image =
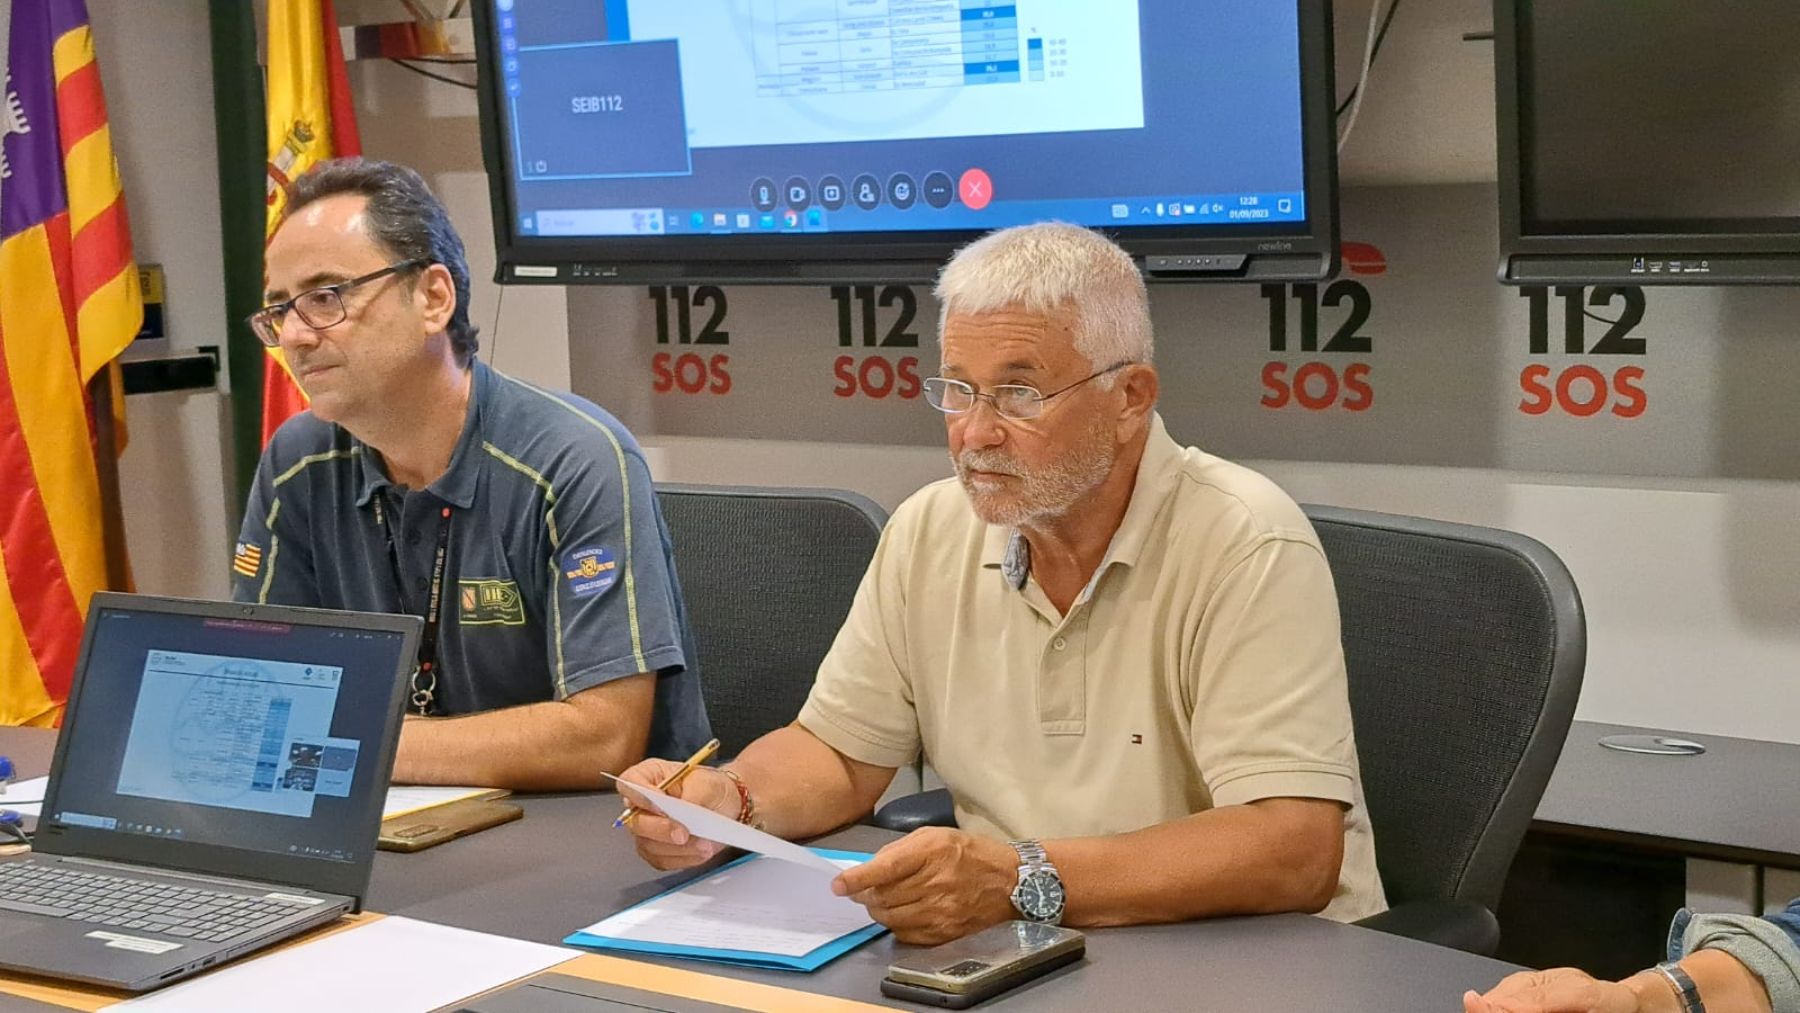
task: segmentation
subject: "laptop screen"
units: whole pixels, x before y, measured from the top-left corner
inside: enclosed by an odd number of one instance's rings
[[[107,607],[97,609],[78,702],[50,819],[71,827],[220,846],[330,862],[364,861],[373,842],[357,834],[374,794],[385,791],[387,771],[377,771],[383,736],[391,720],[404,634],[337,624],[306,625]]]

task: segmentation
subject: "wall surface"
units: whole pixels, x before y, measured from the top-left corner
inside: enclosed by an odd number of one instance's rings
[[[1800,742],[1800,538],[1800,455],[1792,450],[1800,409],[1781,384],[1800,367],[1797,296],[1785,290],[1645,294],[1641,355],[1564,354],[1559,303],[1551,308],[1550,351],[1530,353],[1527,298],[1493,284],[1492,45],[1460,38],[1491,26],[1485,0],[1406,4],[1396,19],[1344,160],[1346,239],[1377,244],[1390,261],[1384,275],[1350,275],[1369,296],[1369,354],[1300,353],[1297,293],[1285,292],[1291,353],[1270,350],[1270,300],[1254,288],[1158,290],[1166,412],[1178,436],[1262,468],[1298,498],[1512,527],[1544,540],[1569,563],[1584,591],[1590,622],[1590,666],[1582,717]],[[915,293],[917,348],[840,347],[833,296],[825,289],[729,289],[728,346],[685,349],[655,342],[654,301],[645,289],[496,288],[490,282],[493,251],[472,94],[379,62],[355,63],[352,78],[367,153],[416,164],[444,197],[467,242],[475,281],[471,312],[501,369],[553,386],[571,385],[615,411],[642,435],[660,480],[838,486],[859,489],[892,506],[922,483],[950,473],[931,412],[899,393],[905,370],[927,376],[935,366],[933,306]],[[201,0],[90,0],[140,258],[166,267],[172,345],[215,344],[223,321],[205,6]],[[223,594],[230,508],[221,467],[222,400],[212,394],[134,396],[132,444],[123,464],[131,544],[141,588],[170,593]],[[1642,368],[1643,411],[1621,417],[1616,389],[1593,415],[1523,412],[1522,372],[1536,364],[1554,373],[1588,365],[1613,384],[1620,369]],[[1317,360],[1342,375],[1356,361],[1369,365],[1373,403],[1363,412],[1289,404],[1268,408],[1264,369],[1280,362],[1288,375]],[[725,355],[730,394],[656,393],[657,353]],[[1340,95],[1355,81],[1368,0],[1338,3]],[[844,355],[856,370],[877,355],[897,374],[887,397],[838,397]],[[346,23],[404,17],[392,0],[343,0]],[[1325,341],[1346,320],[1347,300],[1320,310]],[[1598,393],[1578,375],[1568,393],[1583,405]],[[1322,400],[1323,376],[1315,372],[1307,396]],[[1592,309],[1615,319],[1622,299]],[[1608,328],[1589,321],[1588,345]]]

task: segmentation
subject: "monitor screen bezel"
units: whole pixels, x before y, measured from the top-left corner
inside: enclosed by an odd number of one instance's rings
[[[488,176],[496,255],[494,280],[501,283],[588,284],[650,284],[679,282],[820,284],[880,281],[927,282],[955,250],[982,234],[981,230],[803,235],[616,237],[552,238],[520,235],[508,182],[511,167],[494,68],[499,53],[491,0],[483,0],[472,7],[477,59],[477,100],[484,165]],[[1214,273],[1181,274],[1179,281],[1318,280],[1334,275],[1339,265],[1334,55],[1330,0],[1293,0],[1299,15],[1302,137],[1308,219],[1303,231],[1282,224],[1235,226],[1225,235],[1216,227],[1174,225],[1137,229],[1101,229],[1136,258],[1216,255],[1239,267]]]
[[[57,741],[33,845],[40,853],[136,863],[179,871],[245,879],[351,896],[359,910],[367,889],[385,796],[395,758],[409,675],[416,658],[422,620],[412,615],[359,613],[281,606],[168,598],[99,591],[92,598],[63,726]],[[79,734],[88,663],[105,610],[163,614],[393,633],[402,638],[387,703],[388,721],[371,756],[378,779],[362,810],[350,816],[350,832],[362,846],[357,861],[339,861],[78,826],[55,821],[51,814],[61,811],[62,772],[66,756]]]
[[[1800,255],[1800,232],[1734,231],[1729,224],[1743,219],[1600,221],[1590,223],[1536,222],[1527,217],[1532,168],[1529,157],[1530,105],[1529,10],[1534,0],[1494,0],[1494,25],[1500,264],[1500,280],[1511,283],[1527,283],[1544,278],[1576,282],[1578,274],[1592,275],[1590,281],[1628,281],[1635,284],[1678,283],[1730,283],[1736,281],[1779,281],[1784,255]],[[1763,276],[1753,278],[1709,277],[1704,279],[1646,276],[1614,269],[1640,255],[1743,255],[1745,262],[1763,265]],[[1719,223],[1717,228],[1691,228],[1702,221]],[[1566,259],[1567,268],[1553,266],[1556,259]],[[1532,264],[1521,272],[1517,264]]]

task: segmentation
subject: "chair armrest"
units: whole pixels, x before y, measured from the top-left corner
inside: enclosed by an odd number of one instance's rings
[[[902,797],[889,802],[874,814],[873,824],[882,828],[907,833],[924,826],[939,826],[952,827],[956,826],[951,795],[947,789],[940,788]]]
[[[1359,926],[1439,945],[1482,956],[1492,956],[1497,951],[1500,935],[1497,919],[1488,909],[1472,901],[1454,900],[1428,900],[1396,905],[1385,912],[1357,921]]]

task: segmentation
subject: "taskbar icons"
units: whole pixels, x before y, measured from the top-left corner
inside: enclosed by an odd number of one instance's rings
[[[802,213],[815,206],[834,213],[852,205],[863,211],[874,211],[885,205],[905,212],[921,203],[941,211],[958,202],[970,210],[981,211],[994,200],[994,182],[986,171],[978,167],[965,170],[958,178],[942,171],[931,171],[920,180],[906,171],[892,173],[884,180],[872,173],[858,173],[846,184],[843,178],[834,174],[823,175],[815,181],[795,174],[779,185],[773,177],[758,177],[750,186],[750,203],[757,212],[773,215],[783,208]]]

